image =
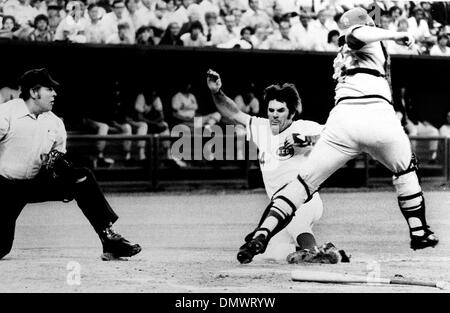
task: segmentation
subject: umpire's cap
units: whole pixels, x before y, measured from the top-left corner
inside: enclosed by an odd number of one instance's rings
[[[360,7],[358,7],[349,10],[342,15],[340,20],[341,26],[344,30],[354,25],[366,25],[373,21],[371,17],[368,14],[366,10]]]
[[[59,83],[54,80],[49,74],[47,68],[43,68],[39,69],[33,69],[28,71],[23,74],[19,80],[19,85],[22,90],[31,89],[37,86],[41,86],[51,88],[58,87]]]

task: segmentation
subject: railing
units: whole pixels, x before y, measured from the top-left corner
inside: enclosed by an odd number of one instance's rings
[[[219,161],[208,161],[203,158],[202,152],[198,153],[198,148],[194,143],[190,148],[190,165],[186,168],[164,165],[165,161],[174,164],[171,160],[160,155],[166,153],[164,143],[170,141],[169,147],[175,141],[183,137],[175,137],[155,135],[108,135],[68,134],[68,153],[75,162],[92,168],[98,177],[101,184],[105,186],[131,186],[142,187],[147,190],[157,190],[168,185],[186,185],[212,183],[220,185],[237,184],[247,189],[251,184],[250,169],[257,169],[249,157],[249,144],[244,139],[244,159],[236,160],[236,152],[231,157],[225,150]],[[127,165],[121,160],[111,167],[102,167],[94,168],[92,160],[96,153],[95,144],[100,141],[107,141],[105,156],[120,157],[124,149],[119,145],[126,141],[136,142],[146,140],[146,149],[147,159],[138,165]],[[203,150],[204,143],[213,137],[203,136],[191,136],[188,140],[194,141],[198,139],[201,143],[200,149]],[[132,172],[138,176],[138,180],[129,178]],[[115,178],[109,182],[108,178]],[[116,180],[117,177],[125,179]],[[232,142],[237,143],[235,138]]]
[[[106,151],[106,155],[118,156],[123,148],[118,145],[127,140],[134,142],[145,140],[146,144],[147,158],[145,162],[132,166],[118,163],[109,168],[93,168],[102,185],[107,186],[127,187],[134,186],[150,190],[158,190],[167,186],[199,184],[239,185],[245,188],[253,187],[260,178],[257,162],[250,158],[250,152],[253,148],[245,141],[245,158],[240,160],[236,160],[236,145],[231,158],[224,149],[221,160],[209,161],[199,157],[198,151],[192,146],[190,152],[191,157],[190,166],[186,168],[178,168],[165,165],[169,160],[160,155],[165,153],[164,146],[168,146],[182,137],[176,137],[153,135],[105,135],[107,136],[80,134],[69,134],[68,139],[68,153],[76,160],[82,158],[87,159],[95,156],[95,142],[104,141],[108,143]],[[410,137],[413,150],[419,158],[420,166],[420,174],[422,179],[443,182],[450,182],[450,138],[440,137]],[[369,186],[390,182],[392,175],[386,168],[364,153],[356,161],[357,165],[348,166],[345,170],[354,175],[357,171],[361,177],[362,185]],[[201,137],[202,144],[199,148],[203,150],[204,143],[213,137]],[[344,175],[337,180],[353,179],[348,175]],[[188,139],[193,141],[197,138],[193,136]],[[237,137],[233,142],[237,145]],[[346,185],[343,180],[341,185]],[[170,144],[164,143],[170,140]],[[86,165],[92,167],[92,163]],[[349,170],[353,168],[353,173]]]

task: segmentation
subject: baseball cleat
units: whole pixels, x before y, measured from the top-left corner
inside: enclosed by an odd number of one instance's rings
[[[255,255],[263,253],[265,251],[267,244],[267,237],[261,234],[247,242],[242,246],[241,246],[237,255],[237,259],[241,264],[245,264],[250,263]]]
[[[105,229],[100,236],[103,247],[103,253],[101,259],[105,261],[113,260],[117,260],[124,257],[130,257],[135,255],[139,253],[142,249],[140,245],[136,244],[132,244],[126,239],[119,234],[115,232],[110,228]]]
[[[411,236],[410,248],[414,250],[423,249],[429,247],[434,247],[438,244],[439,240],[437,236],[432,232],[426,228],[425,233],[423,236]]]

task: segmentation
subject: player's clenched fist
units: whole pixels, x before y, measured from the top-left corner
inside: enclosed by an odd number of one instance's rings
[[[402,43],[407,46],[411,49],[413,46],[415,42],[415,40],[413,36],[408,32],[398,32],[397,34],[398,38],[396,39],[401,40]]]
[[[222,85],[221,79],[219,74],[216,72],[210,69],[209,69],[207,73],[207,85],[211,92],[213,93],[217,93],[221,89]]]

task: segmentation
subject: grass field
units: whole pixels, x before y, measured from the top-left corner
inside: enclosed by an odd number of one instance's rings
[[[399,210],[393,192],[332,193],[322,192],[326,212],[314,229],[319,242],[330,241],[351,255],[351,263],[332,265],[289,265],[283,262],[275,263],[257,261],[247,265],[240,265],[236,260],[237,249],[242,244],[243,236],[254,227],[266,202],[265,194],[261,192],[194,193],[130,194],[107,195],[120,217],[114,228],[132,241],[140,243],[143,247],[143,252],[127,261],[105,262],[100,261],[101,245],[97,237],[74,202],[69,204],[51,203],[28,205],[18,220],[13,251],[0,264],[0,292],[247,292],[439,292],[436,288],[407,286],[345,285],[294,282],[290,280],[290,272],[296,268],[366,275],[370,270],[370,264],[375,261],[379,266],[381,276],[388,277],[398,274],[408,277],[427,280],[450,280],[450,193],[441,191],[426,192],[428,220],[441,241],[438,247],[415,252],[409,249],[409,239],[406,224]],[[69,285],[67,278],[71,274],[70,261],[80,265],[81,280],[79,285]]]

